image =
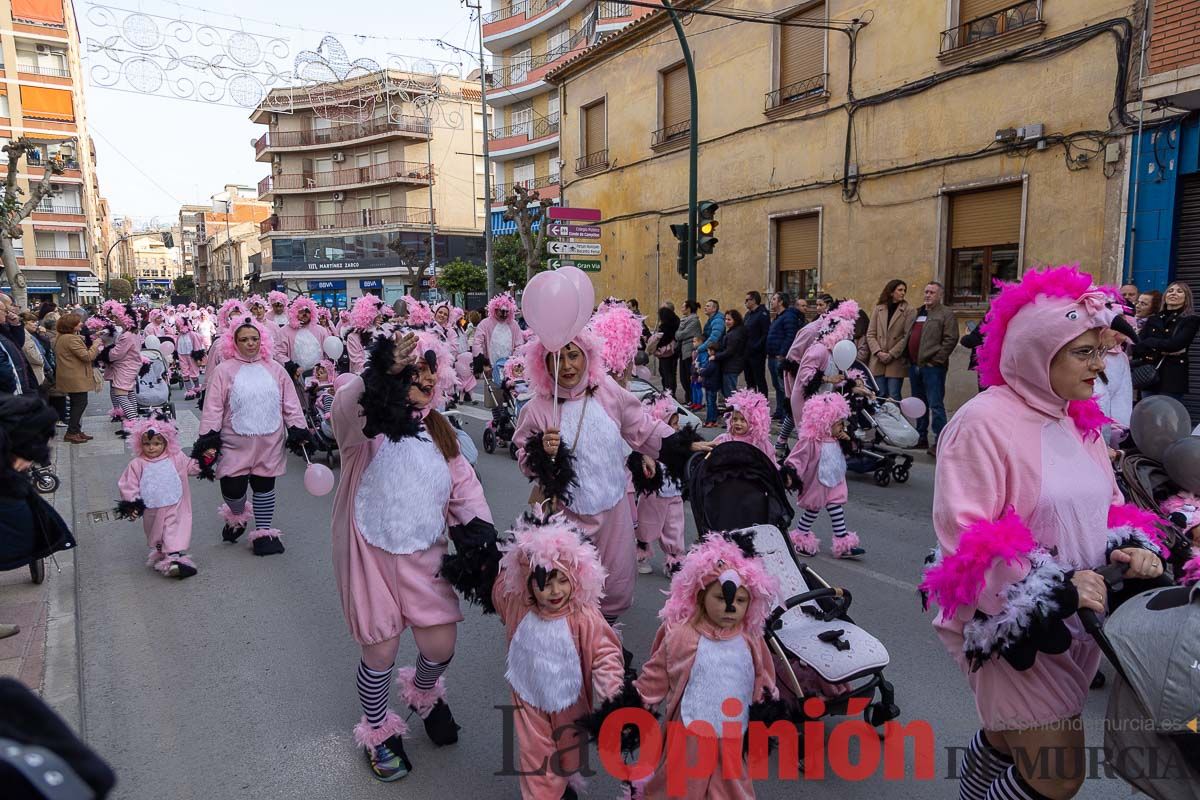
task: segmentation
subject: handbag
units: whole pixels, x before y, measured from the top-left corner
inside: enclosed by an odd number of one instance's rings
[[[1144,363],[1132,368],[1130,373],[1132,386],[1135,390],[1145,390],[1152,389],[1157,386],[1160,380],[1159,371],[1164,359],[1160,359],[1157,364]]]
[[[655,357],[661,359],[673,357],[676,353],[676,340],[672,340],[665,345],[657,348],[656,348],[654,352]]]

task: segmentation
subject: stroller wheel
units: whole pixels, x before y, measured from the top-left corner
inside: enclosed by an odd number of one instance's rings
[[[887,468],[876,469],[873,476],[875,481],[879,486],[884,487],[888,486],[890,484],[892,477],[891,473]]]
[[[483,433],[483,449],[489,454],[494,453],[496,448],[496,440],[494,432],[488,428]]]
[[[867,723],[873,727],[881,727],[887,722],[898,718],[900,714],[899,708],[895,704],[879,702],[869,705],[864,712],[864,718]]]
[[[891,472],[892,478],[898,483],[905,483],[909,480],[910,474],[908,468],[901,466],[895,466]]]
[[[517,449],[514,442],[509,442],[509,452],[510,456],[514,461],[518,460]]]

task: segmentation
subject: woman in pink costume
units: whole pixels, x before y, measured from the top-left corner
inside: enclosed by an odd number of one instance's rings
[[[493,382],[498,386],[502,379],[502,368],[504,363],[524,341],[525,336],[516,321],[517,306],[511,295],[506,292],[492,298],[487,305],[487,317],[477,327],[472,345],[472,352],[477,360],[482,356],[483,364],[490,365],[493,372]]]
[[[652,574],[652,546],[657,540],[664,556],[663,573],[668,578],[678,571],[685,551],[685,535],[686,519],[680,483],[666,474],[666,468],[660,462],[654,479],[645,479],[640,454],[633,453],[629,460],[629,471],[636,489],[637,499],[637,557],[639,574]],[[648,408],[655,419],[665,422],[674,430],[679,430],[679,409],[673,397],[663,394]]]
[[[101,312],[110,322],[106,330],[109,343],[99,354],[97,362],[105,365],[104,376],[110,383],[110,396],[115,407],[120,408],[124,420],[128,423],[137,418],[136,384],[142,365],[140,350],[144,339],[134,328],[135,323],[129,309],[116,300],[109,300],[102,303]]]
[[[859,308],[854,300],[843,300],[834,303],[828,311],[812,323],[803,327],[797,334],[786,356],[787,363],[796,365],[795,377],[790,387],[789,400],[792,413],[790,419],[784,422],[776,446],[781,449],[786,447],[794,427],[800,424],[804,403],[815,394],[829,389],[844,380],[844,376],[824,374],[831,360],[833,347],[840,341],[853,339]]]
[[[525,348],[525,372],[534,395],[521,411],[514,436],[521,470],[539,484],[543,496],[551,500],[596,546],[608,575],[601,608],[611,623],[632,605],[636,571],[636,548],[631,509],[626,496],[628,477],[625,455],[630,448],[643,455],[642,468],[648,478],[657,472],[657,460],[667,465],[672,476],[682,481],[689,452],[702,450],[697,433],[687,428],[677,432],[662,421],[652,418],[636,397],[619,386],[605,371],[600,342],[586,329],[556,354],[549,353],[541,343],[532,339]],[[557,383],[553,376],[557,363]]]
[[[981,324],[985,343],[977,350],[980,380],[988,388],[960,409],[939,440],[933,515],[940,551],[921,586],[941,609],[934,623],[940,638],[967,676],[983,726],[970,745],[960,792],[961,798],[1071,798],[1081,788],[1084,732],[1079,719],[1100,660],[1100,651],[1074,614],[1079,607],[1105,612],[1106,586],[1094,570],[1110,563],[1126,563],[1129,578],[1155,578],[1162,574],[1155,517],[1123,502],[1099,430],[1106,421],[1092,398],[1094,383],[1105,362],[1100,332],[1111,324],[1127,335],[1134,333],[1087,274],[1067,266],[1027,272],[1021,282],[1005,286]],[[1030,769],[1044,752],[1063,753],[1048,769]]]
[[[149,550],[147,564],[166,577],[184,579],[197,574],[195,564],[187,554],[192,532],[192,511],[188,478],[199,475],[200,463],[181,452],[178,442],[178,433],[173,421],[163,416],[140,419],[128,425],[134,457],[119,478],[118,485],[121,498],[117,508],[118,516],[133,520],[142,517]]]
[[[395,672],[402,700],[422,718],[427,735],[437,747],[456,743],[459,728],[445,699],[444,673],[454,655],[458,623],[463,619],[454,587],[490,610],[492,586],[499,557],[491,513],[476,474],[460,452],[453,427],[436,411],[455,381],[446,347],[431,333],[386,329],[373,345],[364,375],[344,375],[334,398],[332,421],[343,465],[332,513],[333,562],[344,613],[352,638],[362,647],[356,682],[364,716],[353,731],[375,777],[385,782],[402,778],[412,769],[401,738],[408,730],[403,719],[387,707],[400,635],[410,627],[418,650],[417,665]],[[455,543],[456,556],[447,559],[447,536]]]
[[[249,538],[255,555],[266,556],[285,552],[280,531],[272,526],[275,509],[275,479],[286,472],[285,443],[294,450],[311,440],[293,381],[272,358],[271,329],[248,315],[231,321],[229,333],[221,339],[222,361],[208,373],[205,399],[199,426],[201,433],[192,450],[206,468],[202,477],[213,478],[212,463],[215,458],[215,477],[219,479],[224,503],[218,510],[224,522],[222,540],[232,543],[238,540],[252,519],[255,527]],[[246,507],[247,488],[252,492],[252,506]]]
[[[188,313],[180,313],[177,317],[178,334],[176,346],[176,352],[179,358],[180,370],[185,389],[184,400],[192,400],[200,393],[200,374],[199,361],[204,359],[206,352],[201,343],[199,335],[193,330],[191,321]]]
[[[164,315],[162,311],[158,309],[154,309],[149,312],[147,324],[144,327],[142,332],[144,336],[152,336],[161,337],[169,335],[164,324]]]
[[[459,393],[468,396],[476,384],[472,366],[472,360],[465,334],[456,324],[463,314],[463,310],[443,302],[433,309],[435,330],[439,336],[446,344],[453,360],[457,381],[456,397]]]
[[[279,327],[285,327],[289,321],[288,307],[289,303],[286,293],[275,290],[268,293],[268,301],[270,305],[270,311],[267,318],[272,321]]]
[[[731,409],[726,418],[728,432],[720,435],[713,440],[713,446],[732,441],[742,442],[756,447],[774,462],[774,451],[770,436],[771,414],[768,398],[753,389],[743,389],[735,392],[728,398],[728,405]]]
[[[372,295],[365,295],[355,300],[349,315],[349,323],[351,328],[346,335],[346,346],[351,372],[355,374],[361,374],[365,368],[368,358],[367,347],[373,339],[377,330],[384,320],[382,311],[383,305],[379,297]]]
[[[803,511],[797,527],[789,534],[800,555],[815,556],[819,551],[819,542],[811,529],[821,509],[825,509],[830,517],[833,529],[832,550],[836,558],[856,558],[865,554],[857,534],[846,529],[844,507],[848,499],[845,458],[841,443],[850,440],[845,425],[850,413],[848,402],[840,393],[823,393],[810,398],[804,405],[797,443],[785,461],[783,471],[786,486],[798,491],[797,505]]]
[[[624,671],[621,645],[611,626],[604,620],[599,608],[605,574],[594,545],[581,540],[579,531],[560,514],[543,523],[520,522],[500,564],[500,575],[494,584],[493,603],[506,629],[508,644],[505,677],[512,689],[513,720],[518,742],[521,796],[529,800],[575,798],[583,783],[580,770],[581,730],[573,723],[592,712],[594,702],[612,700],[621,693]]]
[[[778,586],[757,558],[746,556],[738,545],[716,533],[690,550],[672,581],[667,601],[659,615],[662,621],[650,655],[634,685],[646,707],[657,707],[663,721],[663,742],[668,742],[668,725],[709,725],[715,738],[722,736],[727,725],[741,723],[736,746],[722,745],[739,753],[751,706],[778,698],[773,660],[761,631],[772,606]],[[726,776],[718,758],[710,777],[682,780],[672,762],[696,763],[698,744],[694,733],[684,739],[686,753],[664,748],[664,762],[644,788],[644,796],[658,798],[669,795],[694,800],[747,799],[756,796],[744,763],[738,777]]]
[[[332,337],[331,333],[317,322],[317,307],[310,297],[302,296],[293,300],[288,310],[289,324],[278,331],[275,346],[275,359],[284,365],[288,374],[295,376],[297,371],[302,375],[309,373],[319,360],[324,358],[324,344],[326,339]]]

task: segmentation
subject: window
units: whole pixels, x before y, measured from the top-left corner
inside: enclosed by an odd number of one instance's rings
[[[509,84],[515,84],[524,82],[528,76],[532,54],[532,49],[526,42],[524,46],[513,54],[510,69],[510,77]]]
[[[1021,214],[1023,186],[1019,183],[994,189],[950,195],[949,262],[946,270],[949,303],[987,303],[995,280],[1012,281],[1019,277]]]
[[[658,146],[685,136],[690,128],[690,89],[685,64],[680,64],[660,73],[660,129],[654,134],[653,145]]]
[[[794,297],[805,297],[816,288],[819,257],[820,218],[817,213],[801,216],[776,220],[776,290],[789,292]]]
[[[512,108],[510,112],[510,120],[511,122],[509,134],[515,136],[530,136],[532,119],[533,119],[533,110],[531,105],[527,103]]]
[[[1042,22],[1040,0],[958,0],[957,25],[942,33],[942,55],[959,48],[1019,30],[1035,31],[1038,24]]]
[[[512,174],[514,184],[521,184],[527,187],[531,187],[535,177],[535,166],[532,159],[514,163]]]
[[[607,150],[606,135],[606,117],[605,102],[601,101],[584,109],[584,141],[581,150],[586,156],[592,156]]]
[[[552,60],[566,50],[566,47],[571,37],[571,33],[566,22],[564,22],[550,29],[548,33],[547,44],[548,60]]]
[[[6,93],[0,93],[0,117],[6,118],[10,117],[10,109],[8,97]],[[0,145],[7,144],[7,141],[3,141]],[[6,160],[6,155],[1,156]]]
[[[826,33],[824,29],[785,24],[779,27],[777,90],[769,107],[776,107],[811,95],[823,93],[825,88],[825,61]],[[784,23],[824,22],[826,18],[826,4],[821,2],[785,19]]]

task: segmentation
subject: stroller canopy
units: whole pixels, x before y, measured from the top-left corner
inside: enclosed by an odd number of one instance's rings
[[[696,454],[689,463],[689,486],[690,500],[698,532],[702,536],[709,531],[731,531],[758,525],[771,525],[781,530],[788,530],[794,516],[778,467],[758,448],[742,442],[725,442],[704,455]]]

